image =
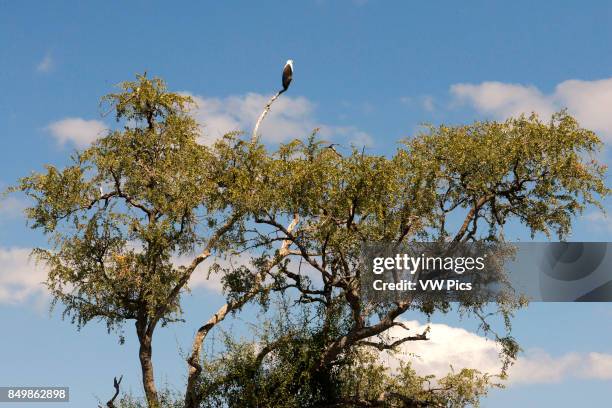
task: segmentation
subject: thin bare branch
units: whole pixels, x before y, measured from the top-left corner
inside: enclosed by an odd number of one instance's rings
[[[260,125],[270,110],[272,105],[276,100],[285,90],[284,89],[279,91],[274,95],[272,97],[267,104],[258,119],[254,128],[251,140],[252,145],[253,144],[257,143],[259,137],[258,132]]]

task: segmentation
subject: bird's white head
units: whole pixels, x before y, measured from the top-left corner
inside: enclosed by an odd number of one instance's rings
[[[293,61],[294,60],[290,59],[288,61],[287,59],[286,65],[288,65],[291,67],[292,73],[294,70]]]

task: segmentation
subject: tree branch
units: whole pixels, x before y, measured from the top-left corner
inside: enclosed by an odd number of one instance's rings
[[[213,327],[225,319],[228,314],[239,309],[258,294],[262,288],[262,284],[266,274],[283,260],[289,253],[289,247],[292,241],[284,240],[277,254],[257,275],[253,286],[250,291],[243,295],[240,299],[232,300],[223,305],[204,325],[199,328],[194,337],[191,354],[187,360],[189,367],[187,389],[186,387],[185,408],[194,408],[198,407],[200,401],[200,397],[196,389],[197,385],[197,381],[202,370],[200,362],[203,343],[207,335]],[[299,221],[299,216],[295,214],[293,220],[286,229],[290,233],[297,225]]]
[[[274,95],[272,97],[267,104],[258,119],[255,126],[252,134],[251,143],[253,144],[257,143],[259,137],[258,134],[258,130],[263,120],[271,108],[271,106],[276,100],[285,90],[284,89],[279,91]]]
[[[463,237],[467,231],[469,225],[473,218],[481,207],[495,196],[494,194],[487,194],[476,201],[466,216],[462,225],[457,233],[453,239],[453,242],[459,242]]]
[[[115,400],[119,394],[120,390],[120,384],[122,380],[123,376],[122,374],[119,379],[118,381],[116,377],[114,377],[113,383],[114,389],[115,387],[115,392],[112,398],[107,402],[106,406],[109,408],[115,408],[114,404]],[[99,404],[99,408],[103,408],[100,406]]]
[[[412,336],[407,336],[399,339],[391,343],[379,342],[367,341],[365,340],[357,342],[356,345],[360,345],[372,347],[376,348],[381,351],[388,350],[394,350],[398,346],[406,342],[410,341],[414,341],[429,340],[427,337],[427,330],[422,333]]]

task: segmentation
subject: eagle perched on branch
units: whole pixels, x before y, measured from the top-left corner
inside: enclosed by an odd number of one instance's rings
[[[283,69],[282,82],[283,90],[280,92],[285,92],[288,88],[292,80],[293,72],[293,60],[289,59],[286,63]]]

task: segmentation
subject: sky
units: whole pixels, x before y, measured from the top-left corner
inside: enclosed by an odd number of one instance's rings
[[[113,125],[98,100],[118,83],[145,71],[166,80],[171,90],[192,94],[200,106],[194,113],[204,128],[204,142],[232,130],[250,131],[267,98],[279,89],[281,69],[288,58],[295,60],[294,80],[288,92],[281,96],[261,129],[263,139],[269,146],[307,135],[317,126],[322,137],[347,148],[352,144],[380,154],[392,153],[401,139],[415,134],[423,123],[459,124],[535,111],[545,117],[564,107],[585,127],[596,131],[607,145],[598,159],[612,163],[609,146],[612,141],[612,5],[606,1],[566,1],[546,2],[518,1],[426,2],[347,0],[170,3],[151,1],[63,2],[0,2],[0,190],[14,184],[19,177],[42,170],[44,164],[64,165],[72,152],[85,147]],[[45,268],[27,261],[30,248],[47,245],[45,236],[26,227],[22,212],[27,203],[20,195],[0,199],[0,321],[2,325],[0,355],[0,385],[69,385],[72,402],[60,406],[95,406],[97,396],[105,402],[112,393],[112,377],[123,373],[125,389],[140,393],[136,343],[131,323],[125,326],[126,344],[120,347],[115,334],[107,335],[104,325],[93,323],[79,331],[56,312],[48,312],[49,297],[41,285]],[[605,405],[612,378],[612,307],[608,304],[534,304],[516,314],[513,333],[524,349],[507,387],[483,399],[484,407]],[[421,370],[442,373],[450,360],[457,365],[472,363],[483,369],[495,367],[496,346],[477,333],[475,323],[452,315],[433,317],[432,342],[417,346]],[[198,325],[223,302],[217,283],[206,281],[201,274],[193,284],[194,290],[186,299],[186,323],[159,330],[154,347],[157,380],[178,387],[187,375],[183,356]],[[612,220],[592,207],[575,220],[573,241],[610,241]],[[230,331],[257,321],[256,312],[251,310],[223,326]],[[419,316],[405,316],[415,330],[426,322]],[[529,239],[517,229],[516,238]]]

